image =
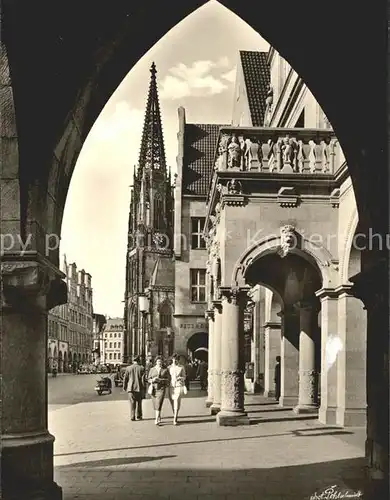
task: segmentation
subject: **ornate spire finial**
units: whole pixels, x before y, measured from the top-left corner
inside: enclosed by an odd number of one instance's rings
[[[146,107],[144,123],[139,160],[139,167],[142,172],[146,170],[159,170],[166,175],[166,163],[160,109],[157,87],[156,74],[157,72],[155,63],[153,62],[150,69],[151,75]]]

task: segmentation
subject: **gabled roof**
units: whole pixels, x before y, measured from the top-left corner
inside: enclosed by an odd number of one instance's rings
[[[183,182],[182,190],[183,195],[187,194],[196,195],[207,196],[214,165],[214,158],[216,146],[220,128],[227,125],[211,124],[186,124],[184,134],[184,149]]]
[[[270,70],[269,65],[267,62],[268,52],[252,51],[240,51],[240,59],[243,72],[250,112],[253,126],[256,127],[263,126],[265,113],[267,92],[270,84]]]

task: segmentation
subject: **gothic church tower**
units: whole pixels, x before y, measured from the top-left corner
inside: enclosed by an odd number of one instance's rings
[[[128,241],[126,263],[125,318],[125,348],[124,361],[128,362],[133,355],[141,355],[144,361],[148,354],[154,355],[158,354],[169,355],[169,348],[172,334],[171,327],[174,305],[173,221],[173,189],[170,169],[167,169],[156,77],[156,68],[154,62],[150,68],[151,73],[138,166],[134,170],[134,177],[132,186],[128,230]]]

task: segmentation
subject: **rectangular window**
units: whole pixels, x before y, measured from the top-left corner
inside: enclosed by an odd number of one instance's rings
[[[203,230],[205,223],[205,217],[195,217],[191,219],[191,249],[205,249],[206,247],[205,241],[203,237]]]
[[[206,269],[190,269],[191,291],[191,302],[206,302]]]

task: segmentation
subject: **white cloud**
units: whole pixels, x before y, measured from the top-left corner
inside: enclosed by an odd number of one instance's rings
[[[221,75],[222,78],[230,82],[235,82],[236,76],[236,66],[229,71]]]
[[[229,58],[226,56],[222,56],[217,63],[217,66],[220,67],[229,67],[230,63]]]
[[[229,59],[226,57],[222,57],[216,62],[205,60],[200,60],[196,61],[190,66],[181,63],[169,70],[169,74],[162,80],[160,94],[161,98],[166,99],[174,100],[189,96],[200,97],[210,96],[222,93],[229,88],[221,77],[230,83],[234,81],[220,75],[214,75],[210,72],[219,68],[225,68],[229,66]],[[224,74],[229,76],[230,72]]]
[[[131,108],[129,104],[125,101],[119,101],[115,106],[114,112],[105,116],[101,116],[96,122],[90,133],[88,140],[99,141],[110,141],[117,140],[118,136],[140,134],[140,126],[142,131],[142,125],[144,117],[144,111],[136,108]]]

